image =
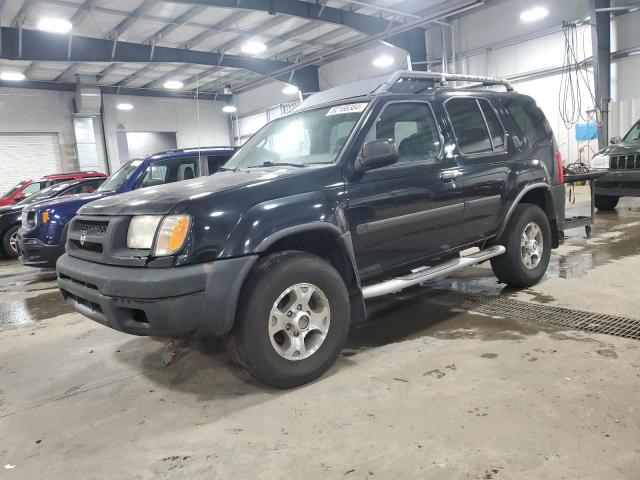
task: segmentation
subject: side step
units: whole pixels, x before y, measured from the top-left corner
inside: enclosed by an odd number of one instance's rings
[[[485,261],[503,254],[507,251],[503,245],[496,245],[484,250],[430,267],[421,269],[419,271],[403,276],[394,278],[380,283],[367,286],[362,289],[364,298],[368,299],[396,292],[432,279],[442,277],[456,271]]]

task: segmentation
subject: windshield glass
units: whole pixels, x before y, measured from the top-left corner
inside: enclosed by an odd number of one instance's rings
[[[118,190],[132,175],[143,162],[144,161],[139,159],[129,161],[107,179],[97,190],[97,192],[113,192]]]
[[[627,142],[631,142],[640,141],[640,122],[637,122],[631,129],[624,138],[623,141]]]
[[[23,182],[21,182],[11,189],[1,197],[0,198],[2,199],[6,199],[11,197],[23,184]]]
[[[69,187],[72,182],[63,182],[43,189],[16,204],[21,205],[25,205],[40,201],[48,198],[53,196],[57,193]]]
[[[337,157],[362,113],[367,107],[368,103],[352,103],[317,109],[290,115],[269,123],[259,131],[224,165],[224,169],[239,169],[261,166],[284,165],[304,166],[314,164],[334,163]]]

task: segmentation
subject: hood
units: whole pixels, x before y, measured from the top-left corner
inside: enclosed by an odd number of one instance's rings
[[[31,206],[29,205],[20,205],[14,204],[12,205],[0,207],[0,216],[7,213],[19,212],[25,208]]]
[[[612,156],[629,155],[640,154],[640,142],[619,142],[619,143],[610,145],[601,150],[598,154]]]
[[[96,201],[84,206],[78,213],[86,215],[118,215],[167,214],[171,212],[178,203],[194,200],[227,191],[267,184],[314,169],[313,167],[302,168],[290,167],[266,167],[236,171],[224,171],[216,173],[210,176],[153,187],[149,187]]]
[[[55,211],[53,210],[61,211],[59,210],[68,211],[73,210],[74,215],[76,210],[86,203],[102,198],[107,195],[111,195],[111,193],[104,192],[106,193],[85,193],[60,197],[39,202],[24,206],[29,209],[33,209]]]

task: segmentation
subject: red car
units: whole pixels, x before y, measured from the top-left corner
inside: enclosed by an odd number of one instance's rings
[[[54,174],[45,176],[38,180],[28,180],[18,183],[15,187],[11,189],[0,198],[0,206],[12,205],[49,186],[62,182],[72,180],[78,180],[87,178],[108,177],[103,173],[92,171],[85,171],[83,172],[73,172],[61,174]]]

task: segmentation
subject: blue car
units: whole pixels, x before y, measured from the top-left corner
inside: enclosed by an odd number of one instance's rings
[[[24,209],[22,216],[22,225],[18,232],[17,241],[23,265],[43,268],[55,268],[57,259],[64,253],[69,222],[76,214],[79,208],[90,202],[110,196],[148,187],[161,185],[208,175],[216,172],[235,152],[235,147],[208,147],[202,148],[174,150],[160,153],[141,159],[130,160],[111,176],[93,194],[81,194],[39,203]]]

